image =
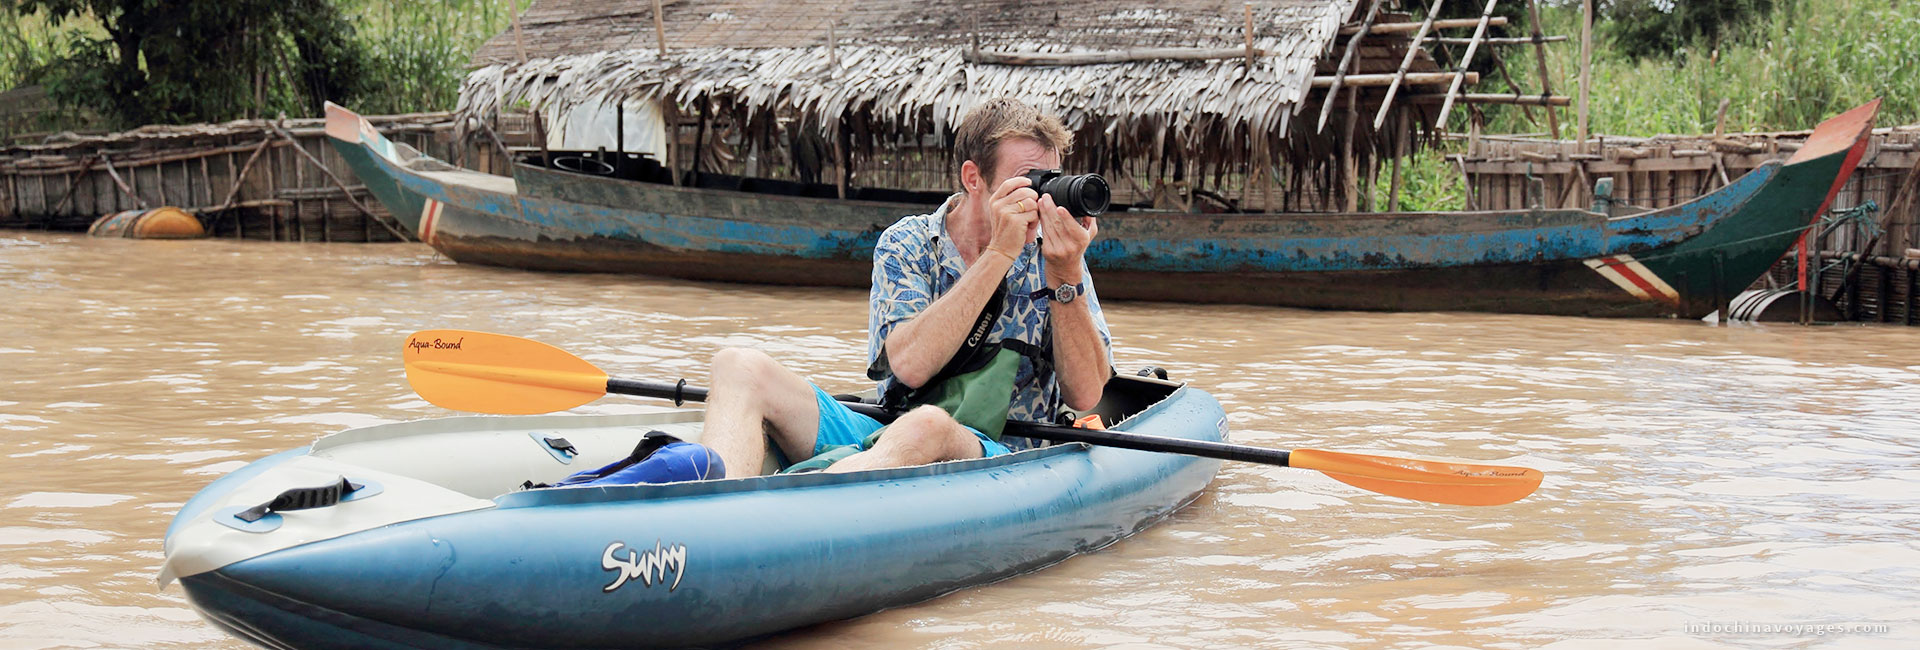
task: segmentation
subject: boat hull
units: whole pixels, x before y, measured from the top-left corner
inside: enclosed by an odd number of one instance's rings
[[[208,567],[173,558],[195,545],[185,539],[201,533],[233,537],[228,530],[205,528],[235,485],[210,487],[184,508],[168,538],[170,566],[189,567],[180,578],[193,605],[222,629],[269,647],[631,648],[700,646],[742,640],[815,623],[848,618],[1028,572],[1124,538],[1178,509],[1204,490],[1221,463],[1216,460],[1071,444],[1032,450],[1004,457],[850,474],[807,474],[646,486],[544,489],[506,493],[484,507],[363,528]],[[1209,394],[1178,387],[1116,429],[1202,440],[1224,440],[1225,414]],[[490,436],[527,441],[515,428],[560,431],[581,448],[618,448],[594,429],[565,429],[561,419],[487,418],[507,422]],[[302,518],[347,517],[349,507],[408,496],[406,481],[368,469],[354,471],[389,490],[332,514],[286,513],[290,534]],[[269,466],[248,481],[270,481],[276,470]],[[314,454],[339,458],[323,440]],[[371,434],[359,446],[384,444]]]
[[[1874,108],[1870,104],[1821,125],[1809,142],[1826,142],[1785,163],[1768,163],[1709,195],[1681,205],[1620,217],[1577,209],[1449,213],[1197,215],[1129,212],[1108,215],[1087,255],[1104,299],[1232,303],[1325,309],[1481,311],[1588,316],[1705,316],[1764,273],[1821,213],[1865,146]],[[636,273],[697,280],[850,287],[869,287],[872,248],[881,231],[902,216],[930,211],[932,206],[772,195],[721,189],[689,188],[574,174],[523,164],[515,165],[516,192],[490,192],[471,184],[421,177],[383,156],[347,155],[360,175],[393,178],[404,193],[426,196],[421,238],[456,262],[550,271]],[[367,145],[335,139],[344,153]],[[390,208],[399,213],[413,203],[403,196]]]

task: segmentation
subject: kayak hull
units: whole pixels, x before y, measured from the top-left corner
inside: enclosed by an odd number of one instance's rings
[[[1127,537],[1186,504],[1206,488],[1220,461],[1074,444],[1037,449],[997,458],[847,474],[805,474],[657,485],[527,490],[500,495],[489,506],[370,528],[268,552],[180,578],[191,602],[211,621],[233,634],[270,647],[554,647],[587,648],[677,647],[729,643],[820,622],[849,618],[1028,572]],[[1223,440],[1226,421],[1218,403],[1203,391],[1180,388],[1115,429],[1193,439]]]

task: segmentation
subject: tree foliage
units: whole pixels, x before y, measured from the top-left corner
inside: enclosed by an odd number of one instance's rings
[[[55,99],[66,105],[90,107],[119,126],[159,123],[218,121],[280,112],[310,113],[325,99],[347,100],[360,93],[366,57],[347,20],[327,0],[0,0],[0,7],[15,15],[38,12],[57,20],[97,20],[105,30],[104,38],[74,34],[63,55],[40,75]]]
[[[1761,23],[1779,6],[1789,4],[1793,0],[1611,0],[1606,10],[1608,21],[1604,23],[1604,33],[1613,43],[1613,50],[1634,59],[1671,57],[1697,42],[1709,51],[1718,49],[1722,42],[1739,34],[1742,30]]]

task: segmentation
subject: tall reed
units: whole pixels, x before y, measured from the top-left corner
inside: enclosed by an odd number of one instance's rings
[[[358,36],[369,54],[370,94],[357,100],[356,109],[369,113],[397,113],[451,109],[457,105],[459,87],[466,74],[469,59],[482,43],[507,29],[511,19],[508,0],[339,0],[344,11],[357,18]],[[531,0],[518,0],[519,7],[524,10]]]
[[[1607,135],[1641,136],[1711,132],[1720,100],[1728,100],[1727,131],[1803,130],[1834,114],[1877,97],[1882,98],[1880,125],[1920,123],[1920,2],[1891,3],[1886,0],[1822,0],[1818,2],[1785,3],[1766,20],[1722,42],[1717,52],[1701,43],[1666,57],[1631,58],[1595,43],[1589,131]],[[1556,93],[1577,95],[1579,68],[1579,7],[1575,5],[1542,8],[1544,32],[1576,37],[1548,48],[1547,63]],[[1514,107],[1487,109],[1489,133],[1515,133],[1544,131]],[[1503,47],[1506,62],[1527,93],[1538,93],[1537,75],[1518,73],[1537,70],[1532,47]],[[1483,81],[1480,92],[1506,92],[1500,83]],[[1561,112],[1562,124],[1571,124],[1576,116],[1571,108]],[[1452,117],[1465,125],[1465,113]]]

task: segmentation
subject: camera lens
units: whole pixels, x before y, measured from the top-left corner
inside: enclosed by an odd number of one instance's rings
[[[1060,175],[1056,172],[1047,173],[1035,172],[1030,178],[1038,177],[1045,180],[1035,186],[1038,192],[1052,197],[1057,205],[1067,208],[1070,213],[1077,217],[1099,216],[1107,210],[1110,200],[1110,187],[1104,179],[1096,174],[1076,175],[1072,176]]]
[[[1075,216],[1098,216],[1108,210],[1110,199],[1110,188],[1104,179],[1095,173],[1072,177],[1068,191],[1068,200],[1071,205],[1070,210]]]

